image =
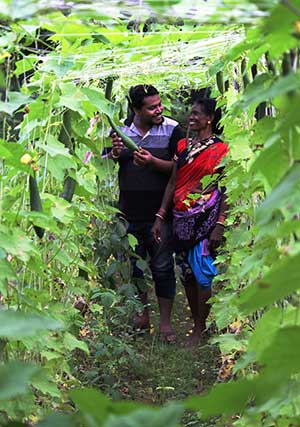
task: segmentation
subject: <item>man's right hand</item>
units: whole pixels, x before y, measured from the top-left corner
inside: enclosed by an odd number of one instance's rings
[[[124,149],[124,144],[121,138],[115,133],[115,132],[111,134],[112,142],[112,152],[113,156],[118,157],[123,149]]]

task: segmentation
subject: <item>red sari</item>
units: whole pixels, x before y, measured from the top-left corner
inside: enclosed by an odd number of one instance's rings
[[[191,206],[197,202],[191,201],[188,205],[184,202],[189,194],[200,188],[200,181],[203,177],[214,174],[216,168],[219,164],[221,160],[228,152],[228,146],[217,137],[212,137],[206,142],[210,143],[198,153],[192,157],[192,161],[189,161],[188,156],[186,139],[183,139],[178,142],[176,158],[178,166],[176,183],[173,201],[175,210],[188,210],[190,205]]]
[[[193,145],[188,145],[186,139],[183,139],[178,142],[177,152],[174,159],[177,163],[177,173],[175,189],[173,201],[173,214],[174,218],[173,225],[176,242],[176,247],[191,247],[198,241],[208,238],[210,233],[215,226],[219,213],[222,196],[222,193],[218,190],[217,185],[213,186],[211,191],[202,193],[201,179],[206,176],[210,176],[217,172],[216,169],[222,159],[229,151],[228,146],[215,136],[213,136]],[[198,193],[199,197],[194,198],[188,197],[193,193]]]

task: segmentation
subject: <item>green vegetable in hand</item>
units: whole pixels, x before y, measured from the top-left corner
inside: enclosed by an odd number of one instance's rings
[[[134,151],[138,151],[139,149],[139,148],[135,142],[128,136],[118,127],[117,127],[113,121],[110,117],[111,116],[106,115],[110,124],[110,125],[114,131],[123,141],[125,146],[129,149]]]

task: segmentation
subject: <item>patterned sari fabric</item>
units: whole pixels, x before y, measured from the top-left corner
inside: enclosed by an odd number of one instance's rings
[[[199,143],[191,145],[184,138],[178,142],[178,148],[174,159],[177,163],[177,177],[174,195],[173,221],[176,249],[177,254],[183,251],[190,250],[189,257],[190,261],[192,252],[198,250],[201,246],[201,253],[204,257],[210,255],[207,248],[207,240],[217,221],[219,214],[222,195],[216,186],[212,187],[210,192],[202,194],[201,179],[206,176],[210,176],[216,173],[216,169],[222,159],[228,153],[228,146],[215,136],[213,136]]]

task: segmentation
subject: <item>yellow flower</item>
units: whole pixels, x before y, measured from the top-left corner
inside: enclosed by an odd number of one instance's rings
[[[20,160],[21,163],[27,165],[31,163],[32,159],[31,155],[27,153],[23,155]]]
[[[7,51],[5,51],[1,53],[0,56],[0,60],[7,58],[8,58],[12,55]]]

